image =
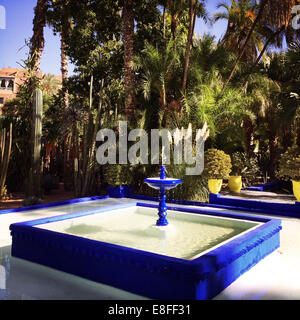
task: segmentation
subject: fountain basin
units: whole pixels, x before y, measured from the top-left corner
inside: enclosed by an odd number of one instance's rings
[[[182,181],[181,179],[169,178],[161,179],[157,177],[158,178],[150,178],[144,179],[144,182],[147,184],[151,187],[158,190],[162,188],[166,189],[164,190],[169,190],[176,187],[177,185],[182,183]]]
[[[101,209],[79,212],[14,224],[10,226],[12,237],[12,256],[24,259],[135,293],[155,299],[209,299],[216,295],[242,274],[279,246],[280,220],[236,214],[229,214],[182,207],[168,206],[170,225],[161,229],[153,225],[153,219],[156,215],[157,205],[142,203],[130,203]],[[203,224],[213,228],[203,237]],[[198,243],[192,238],[199,234]],[[192,235],[187,242],[180,240]],[[225,229],[224,233],[218,233],[217,229]],[[154,248],[147,247],[155,241]]]

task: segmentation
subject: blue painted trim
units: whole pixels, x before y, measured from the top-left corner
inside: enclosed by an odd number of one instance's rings
[[[263,191],[270,190],[275,187],[279,185],[280,183],[280,181],[274,181],[272,182],[271,182],[263,184],[256,185],[244,188],[244,190],[259,191]]]
[[[211,210],[207,211],[206,209],[181,207],[173,206],[167,206],[167,209],[170,210],[184,212],[192,213],[209,215],[219,217],[221,217],[239,219],[248,220],[250,221],[261,222],[265,223],[271,220],[269,218],[259,216],[255,216],[251,215],[251,216],[238,213],[217,211],[218,210]],[[153,208],[157,208],[159,207],[155,204],[137,202],[136,204],[137,206]],[[273,219],[274,221],[279,219]]]
[[[207,211],[205,215],[241,218],[251,221],[259,221],[263,224],[191,261],[170,257],[125,247],[56,232],[35,227],[41,223],[59,221],[59,217],[46,218],[24,223],[11,224],[10,228],[13,239],[12,246],[12,255],[83,277],[145,296],[156,299],[210,299],[225,288],[241,275],[267,255],[279,247],[279,233],[281,229],[281,220],[247,216],[239,214]],[[203,210],[196,208],[171,207],[167,209],[203,214]],[[93,213],[85,212],[61,215],[61,219],[70,219],[74,217]],[[147,207],[156,205],[143,203],[126,203],[126,207],[138,205]],[[111,207],[101,208],[101,212],[120,208],[119,205]]]
[[[277,206],[281,203],[273,203],[268,207],[268,202],[257,201],[257,203],[254,207],[252,202],[248,203],[248,205],[245,205],[245,202],[227,201],[222,201],[226,198],[222,198],[220,194],[210,194],[210,198],[209,203],[205,203],[201,202],[186,200],[181,200],[167,199],[167,203],[186,205],[190,206],[209,207],[224,209],[232,211],[241,211],[250,213],[259,214],[279,216],[287,217],[300,218],[300,204],[298,201],[294,205],[286,204],[281,204],[285,206]],[[138,195],[131,195],[129,198],[137,200],[152,201],[158,202],[157,198],[148,196]],[[254,200],[242,200],[245,201],[256,201]]]
[[[122,186],[110,186],[107,188],[108,196],[112,198],[122,198],[130,196],[131,192],[132,192],[132,188],[130,186],[124,185],[120,185]]]
[[[0,215],[5,214],[17,212],[22,212],[32,210],[41,209],[46,208],[59,206],[83,202],[98,200],[105,199],[109,198],[108,194],[103,196],[99,196],[87,197],[73,199],[44,204],[35,205],[16,208],[3,210],[0,211]]]
[[[144,182],[148,184],[152,184],[161,186],[162,185],[164,186],[181,184],[182,182],[182,180],[178,179],[173,179],[167,178],[164,180],[165,179],[148,178],[143,180],[145,181]]]
[[[297,202],[294,204],[278,203],[262,201],[255,200],[241,199],[230,197],[224,197],[220,194],[209,194],[209,205],[219,205],[223,206],[227,208],[235,208],[235,210],[239,210],[243,209],[245,211],[267,214],[283,216],[300,218],[300,203]]]
[[[96,209],[94,208],[89,210],[85,210],[79,211],[73,213],[69,213],[38,219],[12,224],[12,226],[14,225],[35,226],[37,225],[50,223],[60,221],[76,218],[85,216],[97,213],[105,212],[109,211],[114,210],[136,206],[136,202],[132,202],[128,203],[112,205],[108,207],[101,207]]]

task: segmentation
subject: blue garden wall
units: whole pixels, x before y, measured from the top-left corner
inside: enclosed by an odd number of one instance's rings
[[[270,202],[254,200],[244,199],[225,196],[225,197],[220,194],[210,194],[209,199],[209,205],[218,205],[223,206],[227,208],[231,208],[236,210],[240,210],[258,213],[276,215],[291,217],[295,217],[300,218],[300,205],[299,201],[294,204],[290,204],[274,202]]]

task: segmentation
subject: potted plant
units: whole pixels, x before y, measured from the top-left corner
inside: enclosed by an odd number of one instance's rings
[[[238,152],[236,152],[231,155],[232,169],[229,177],[228,184],[229,189],[233,192],[240,193],[242,186],[242,173],[244,165],[244,161],[242,153]]]
[[[131,189],[130,185],[132,181],[132,177],[131,170],[129,165],[111,164],[109,164],[104,167],[104,174],[105,180],[108,184],[109,185],[107,189],[108,195],[111,197],[117,198],[121,198],[129,196],[131,193]]]
[[[289,178],[287,179],[292,179],[293,191],[294,195],[299,203],[300,201],[300,148],[296,145],[287,149],[285,153],[281,155],[279,163],[279,176],[284,179]]]
[[[221,150],[215,149],[208,149],[204,155],[204,173],[208,179],[208,186],[210,193],[216,194],[220,192],[223,180],[224,179],[228,178],[232,166],[231,164],[231,160],[230,156]]]
[[[253,156],[254,157],[248,157],[245,153],[241,152],[236,152],[231,155],[232,169],[229,177],[228,184],[230,191],[234,192],[239,193],[243,185],[244,184],[248,185],[257,180],[257,176],[260,172],[258,164],[257,157]]]

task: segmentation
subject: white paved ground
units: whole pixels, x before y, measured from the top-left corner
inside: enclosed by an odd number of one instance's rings
[[[10,256],[11,239],[9,229],[9,225],[16,222],[26,221],[92,208],[120,203],[120,199],[108,199],[85,203],[80,203],[60,207],[0,215],[0,299],[54,299],[58,300],[77,299],[146,299],[143,297],[131,294],[124,291],[107,286],[46,267],[19,259]],[[269,299],[300,299],[300,215],[299,218],[282,218],[281,247],[261,261],[213,299],[237,300],[244,299],[250,300]],[[122,199],[121,202],[133,201],[128,199]],[[204,208],[210,210],[209,206]]]

